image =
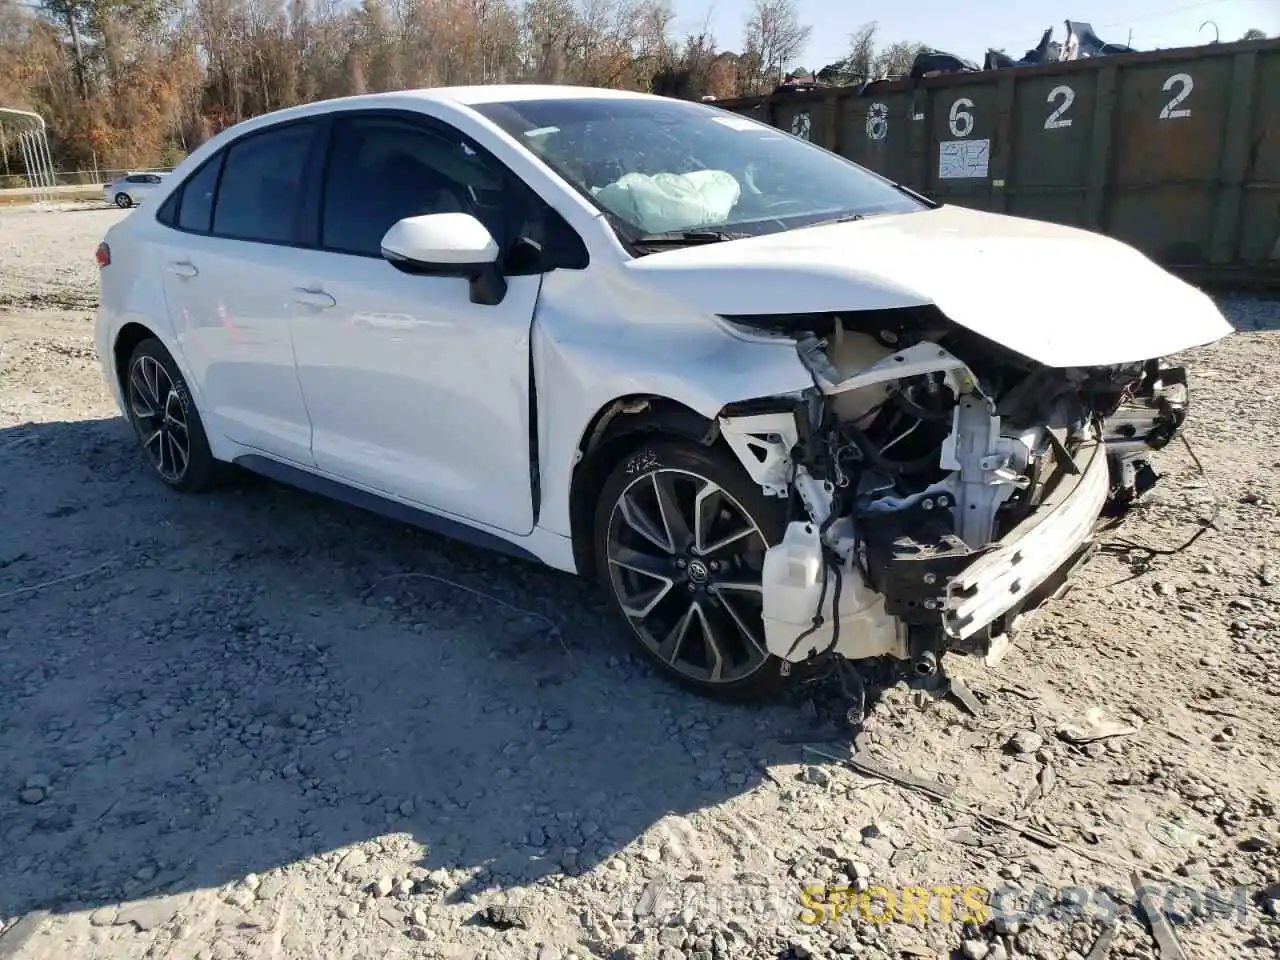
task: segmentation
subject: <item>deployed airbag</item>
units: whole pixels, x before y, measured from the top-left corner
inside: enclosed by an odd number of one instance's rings
[[[629,173],[602,188],[592,188],[593,195],[607,208],[629,222],[639,225],[645,232],[654,233],[690,229],[725,222],[740,196],[741,189],[737,180],[727,172],[716,170],[702,170],[681,174],[663,173],[652,176],[636,173]]]

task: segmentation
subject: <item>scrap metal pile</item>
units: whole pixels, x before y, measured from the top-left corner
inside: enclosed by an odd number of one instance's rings
[[[934,76],[957,73],[973,73],[999,69],[1020,68],[1096,57],[1139,52],[1127,45],[1107,42],[1098,37],[1089,22],[1066,20],[1066,40],[1060,43],[1053,39],[1055,28],[1051,26],[1045,30],[1039,43],[1017,60],[1000,50],[988,49],[981,66],[955,54],[931,48],[918,53],[906,77],[913,80]],[[775,89],[774,93],[799,92],[836,84],[827,81],[833,67],[828,67],[814,75],[799,70],[789,76]],[[876,78],[864,78],[860,85],[864,90],[872,85],[902,79],[897,76]]]

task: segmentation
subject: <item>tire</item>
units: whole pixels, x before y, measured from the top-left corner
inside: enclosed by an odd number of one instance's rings
[[[123,209],[127,209],[133,205],[131,197],[127,193],[121,192],[116,194],[114,201],[117,206]]]
[[[122,381],[128,415],[143,452],[155,475],[170,488],[183,492],[196,492],[214,487],[222,477],[221,465],[213,457],[198,412],[179,368],[160,340],[149,338],[139,343],[130,358]]]
[[[700,695],[737,702],[763,701],[779,696],[797,673],[782,675],[783,661],[767,653],[760,613],[760,574],[764,550],[780,541],[786,525],[786,501],[766,497],[729,451],[686,442],[662,441],[643,445],[620,463],[603,483],[595,515],[593,547],[597,570],[615,611],[627,625],[643,656],[669,678]],[[674,515],[658,513],[660,490],[663,503],[677,505]],[[703,529],[701,549],[696,541],[697,516]]]

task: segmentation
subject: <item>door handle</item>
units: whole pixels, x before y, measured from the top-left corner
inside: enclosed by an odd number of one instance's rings
[[[187,261],[168,262],[167,267],[168,272],[182,278],[192,278],[198,275],[198,270],[193,264]]]
[[[294,298],[295,302],[321,309],[331,308],[336,305],[336,299],[329,294],[322,291],[304,288],[294,288]]]

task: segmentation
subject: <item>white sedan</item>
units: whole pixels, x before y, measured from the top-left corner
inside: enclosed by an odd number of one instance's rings
[[[104,200],[122,208],[128,208],[140,204],[156,190],[163,183],[164,175],[155,173],[130,173],[103,185]]]
[[[525,85],[408,91],[316,103],[255,118],[218,134],[156,188],[153,209],[112,226],[98,250],[102,290],[96,337],[108,380],[157,477],[180,492],[209,488],[229,464],[601,582],[642,650],[667,674],[701,692],[739,698],[763,696],[819,664],[876,660],[925,675],[948,650],[998,656],[1018,616],[1052,592],[1087,550],[1102,511],[1123,508],[1155,480],[1148,456],[1173,438],[1186,413],[1185,375],[1158,358],[1224,337],[1232,329],[1209,299],[1124,244],[1085,231],[937,204],[808,142],[709,105],[613,91]],[[1066,277],[1088,282],[1083,300],[1062,286]]]

